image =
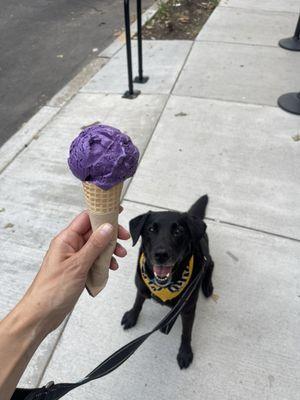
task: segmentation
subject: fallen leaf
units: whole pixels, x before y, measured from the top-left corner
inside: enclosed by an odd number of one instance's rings
[[[64,55],[63,54],[59,54],[55,57],[60,58],[62,58],[60,59],[64,58]]]
[[[216,304],[218,301],[220,296],[217,294],[213,293],[212,295],[212,299]]]
[[[2,207],[1,209],[0,207],[0,212],[4,212],[5,210],[6,209]]]
[[[183,23],[185,23],[189,22],[190,18],[187,16],[182,16],[178,18],[179,21]]]
[[[125,43],[126,41],[126,36],[125,32],[121,32],[123,33],[117,37],[119,38],[117,38],[121,43]]]
[[[6,229],[14,227],[14,224],[10,223],[8,223],[3,227]]]
[[[300,134],[299,134],[292,136],[292,139],[295,141],[300,141]]]
[[[38,133],[34,135],[33,138],[34,139],[36,140],[40,137]]]

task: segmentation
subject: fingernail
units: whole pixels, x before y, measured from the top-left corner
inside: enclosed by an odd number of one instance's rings
[[[99,229],[100,231],[108,234],[112,232],[113,230],[113,226],[111,224],[107,223],[106,223],[102,225],[101,225]]]

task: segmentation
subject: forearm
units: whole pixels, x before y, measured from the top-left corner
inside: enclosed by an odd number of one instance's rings
[[[35,351],[44,338],[46,333],[42,323],[37,314],[33,313],[23,299],[5,319],[0,322],[0,400],[9,400],[13,393],[28,363],[32,357]]]
[[[108,224],[101,227],[92,233],[88,212],[83,212],[65,229],[52,241],[39,272],[22,300],[15,308],[0,324],[0,400],[9,400],[13,393],[27,365],[37,348],[46,336],[60,325],[66,316],[70,313],[84,289],[88,272],[96,260],[109,244],[113,237],[113,227]],[[129,233],[123,228],[119,226],[118,237],[125,240],[129,238]],[[115,250],[117,256],[122,257],[126,256],[126,251],[119,243]],[[110,269],[117,269],[117,263],[112,259]]]

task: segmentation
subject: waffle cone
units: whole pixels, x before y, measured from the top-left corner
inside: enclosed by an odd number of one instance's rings
[[[100,226],[105,223],[110,223],[114,228],[114,236],[108,247],[106,249],[95,262],[89,271],[86,283],[86,287],[90,295],[94,297],[104,288],[108,279],[110,262],[115,249],[117,239],[118,227],[118,220],[121,192],[122,192],[123,182],[120,183],[108,190],[104,190],[93,184],[88,182],[83,182],[83,187],[85,198],[89,213],[92,229],[94,231]]]

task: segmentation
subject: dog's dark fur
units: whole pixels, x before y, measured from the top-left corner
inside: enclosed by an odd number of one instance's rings
[[[192,255],[194,255],[194,268],[193,275],[203,267],[203,261],[204,251],[208,262],[202,281],[202,290],[205,297],[211,296],[213,292],[212,275],[214,264],[209,255],[208,244],[208,238],[205,232],[206,226],[203,220],[209,196],[205,195],[194,204],[187,213],[169,211],[163,212],[149,212],[139,216],[130,221],[130,230],[134,246],[141,235],[142,241],[139,253],[143,252],[146,258],[146,269],[150,278],[154,278],[153,265],[172,266],[172,271],[170,280],[175,282],[182,274]],[[191,346],[191,337],[197,301],[201,284],[197,287],[181,312],[182,322],[182,332],[181,343],[177,357],[178,364],[181,369],[189,366],[193,358],[193,354]],[[150,298],[151,294],[141,277],[140,270],[138,264],[135,280],[137,288],[137,295],[132,309],[125,313],[121,322],[125,329],[129,329],[135,325],[145,299]],[[174,307],[180,296],[163,304]],[[200,248],[200,239],[202,244]]]

